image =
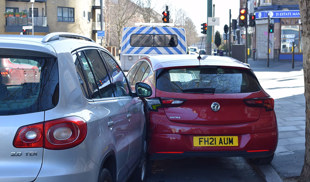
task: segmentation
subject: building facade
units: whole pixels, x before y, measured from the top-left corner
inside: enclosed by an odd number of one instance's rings
[[[268,51],[269,53],[269,58],[277,60],[292,60],[294,54],[294,59],[302,61],[301,21],[300,19],[299,4],[298,0],[240,0],[240,7],[246,7],[246,2],[248,2],[248,7],[249,13],[254,13],[256,17],[256,25],[252,30],[250,36],[251,43],[249,47],[252,51],[251,52],[255,54],[255,58],[260,59],[266,59],[268,56]],[[269,33],[269,23],[274,25],[273,33]],[[268,49],[268,41],[269,43],[269,51]],[[268,39],[268,33],[269,35],[269,42]],[[268,14],[269,16],[269,22],[268,19]]]
[[[97,37],[97,31],[101,30],[100,13],[101,11],[100,0],[36,0],[32,3],[31,0],[1,0],[0,5],[0,12],[4,12],[3,16],[0,16],[0,34],[20,34],[25,29],[27,29],[27,34],[32,34],[32,22],[34,25],[34,35],[45,35],[51,32],[69,32],[81,34],[92,38],[96,41]],[[33,20],[32,17],[32,11],[33,13]]]
[[[267,57],[268,49],[267,51],[268,34],[269,33],[269,45],[270,58],[277,60],[292,60],[293,56],[295,60],[302,60],[302,52],[301,29],[301,24],[299,8],[298,0],[254,0],[254,12],[256,16],[255,39],[256,57],[260,59],[264,59]],[[269,24],[274,24],[274,29],[273,33],[270,33],[269,32],[268,23],[268,15],[269,17]]]

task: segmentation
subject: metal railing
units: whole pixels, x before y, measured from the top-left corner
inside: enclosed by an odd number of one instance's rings
[[[18,25],[21,26],[28,25],[32,25],[32,18],[30,17],[7,17],[6,20],[6,26],[14,26]],[[47,17],[34,17],[34,26],[40,26],[47,27]]]

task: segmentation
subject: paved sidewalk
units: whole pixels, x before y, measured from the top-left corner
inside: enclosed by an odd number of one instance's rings
[[[301,61],[295,62],[294,69],[292,69],[292,61],[278,61],[270,60],[269,68],[267,65],[267,60],[255,60],[249,59],[248,63],[254,71],[263,87],[275,100],[275,109],[277,117],[279,133],[279,138],[277,150],[276,150],[274,159],[271,164],[271,170],[274,169],[279,177],[273,178],[268,178],[268,175],[274,175],[274,173],[265,173],[266,177],[266,181],[281,181],[280,178],[284,181],[295,181],[298,176],[300,175],[304,161],[305,143],[305,108],[304,87],[302,63]],[[259,166],[264,174],[264,169],[269,169],[268,166]]]

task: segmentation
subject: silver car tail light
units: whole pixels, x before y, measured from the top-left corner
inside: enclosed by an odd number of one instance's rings
[[[54,150],[58,150],[70,148],[74,147],[80,144],[85,138],[87,134],[87,125],[85,121],[78,117],[65,117],[67,118],[62,118],[54,120],[47,121],[44,123],[39,123],[31,125],[24,126],[18,129],[18,130],[13,143],[15,147],[20,148],[35,148],[42,147],[48,149]]]
[[[43,140],[44,142],[43,135],[43,123],[36,123],[38,124],[24,126],[18,129],[17,133],[14,140],[13,145],[18,148],[36,148],[43,147]]]

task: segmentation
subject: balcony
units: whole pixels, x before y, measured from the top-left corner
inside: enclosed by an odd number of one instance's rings
[[[32,25],[32,18],[30,17],[16,17],[12,16],[14,17],[6,17],[6,32],[19,32],[22,30],[22,26],[27,26]],[[35,32],[48,32],[47,19],[47,17],[34,17],[34,20]]]
[[[28,25],[32,25],[32,18],[30,17],[7,17],[6,20],[6,26],[10,26],[21,25],[21,26]],[[34,17],[34,25],[37,26],[41,26],[46,27],[47,25],[47,17]]]
[[[9,1],[13,1],[26,2],[30,2],[30,0],[6,0]],[[48,0],[35,0],[35,2],[46,2]]]

